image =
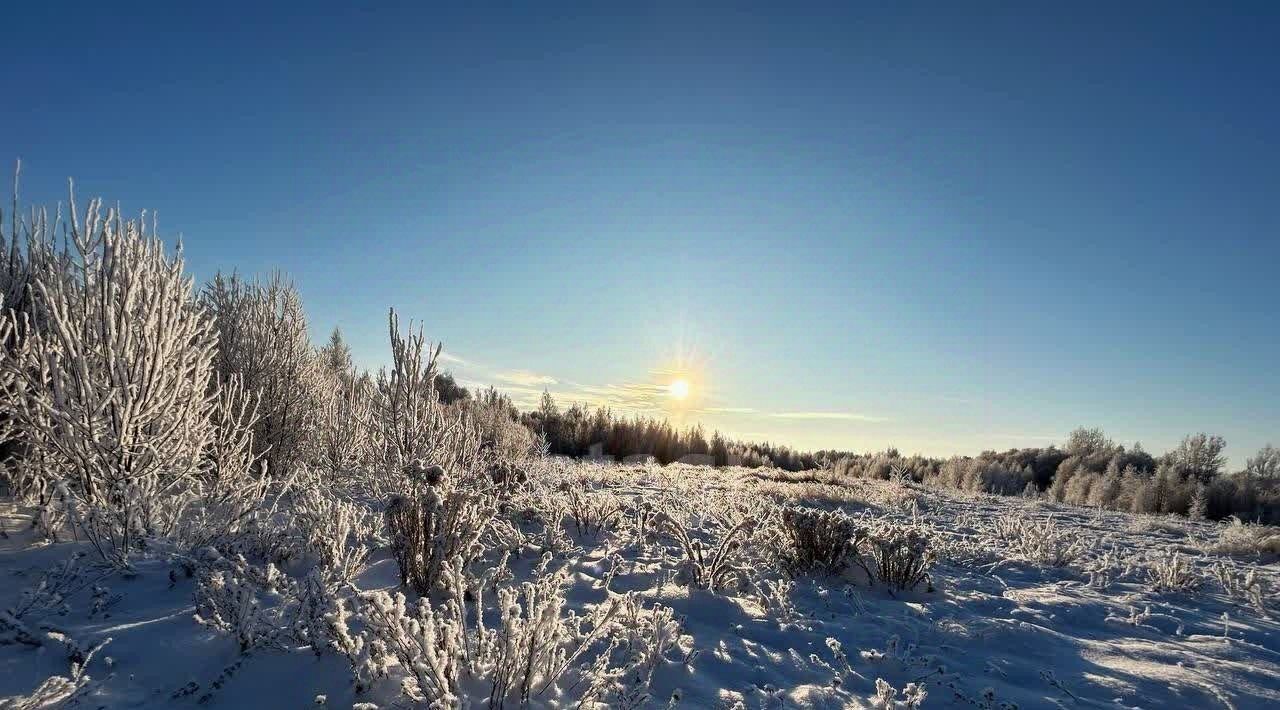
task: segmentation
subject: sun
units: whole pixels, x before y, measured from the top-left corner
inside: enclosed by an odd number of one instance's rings
[[[678,378],[671,382],[668,386],[668,392],[671,397],[678,400],[682,400],[688,397],[690,390],[688,381],[682,378]]]

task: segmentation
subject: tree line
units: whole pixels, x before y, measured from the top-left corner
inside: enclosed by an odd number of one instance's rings
[[[1224,437],[1202,433],[1187,435],[1177,447],[1157,457],[1149,453],[1138,443],[1128,447],[1110,440],[1101,429],[1079,428],[1071,433],[1062,447],[1024,448],[942,459],[917,456],[903,456],[894,448],[880,453],[836,455],[827,464],[839,476],[886,479],[900,477],[925,484],[1000,495],[1044,496],[1053,501],[1136,513],[1175,514],[1198,518],[1223,519],[1231,516],[1272,524],[1280,523],[1280,450],[1269,444],[1248,460],[1241,471],[1227,472]]]

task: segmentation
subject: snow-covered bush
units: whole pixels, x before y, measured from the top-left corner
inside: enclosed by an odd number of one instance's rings
[[[919,524],[898,522],[886,519],[879,519],[867,526],[862,543],[862,554],[857,560],[871,579],[898,591],[910,591],[927,580],[936,556],[931,544],[931,537],[927,529]]]
[[[194,299],[191,280],[184,274],[181,253],[171,258],[145,221],[127,221],[95,199],[80,217],[72,200],[64,269],[37,273],[28,287],[43,324],[33,327],[34,318],[11,312],[4,339],[16,338],[16,350],[0,360],[6,381],[4,412],[21,432],[33,458],[44,457],[72,497],[73,519],[105,559],[123,565],[141,537],[167,534],[178,522],[190,494],[188,485],[203,465],[202,457],[215,432],[210,415],[214,399],[209,392],[216,338],[205,315]]]
[[[492,686],[490,697],[502,701],[509,698],[524,705],[551,685],[597,641],[604,638],[619,607],[617,599],[581,617],[572,612],[565,613],[565,592],[570,576],[565,567],[551,573],[544,570],[551,558],[546,555],[534,580],[513,587],[500,588],[498,592],[499,626],[487,633],[479,670],[490,679]],[[596,660],[584,665],[596,675],[607,669],[608,652],[599,652]],[[598,687],[598,683],[588,683],[587,688]]]
[[[373,435],[373,385],[367,376],[362,377],[352,372],[337,374],[330,373],[330,387],[322,391],[316,437],[319,458],[332,474],[339,474],[363,466],[375,464],[375,443]]]
[[[524,459],[536,453],[544,443],[536,439],[533,432],[520,421],[518,410],[507,396],[492,387],[476,393],[476,397],[459,400],[454,406],[461,410],[478,428],[482,445],[490,457],[499,461],[515,461]]]
[[[789,543],[789,549],[783,554],[783,563],[792,574],[811,573],[830,575],[840,574],[855,562],[864,532],[854,517],[839,510],[829,511],[815,508],[789,506],[783,510],[781,517],[782,528]]]
[[[511,460],[498,460],[488,466],[488,475],[493,484],[508,495],[514,492],[528,482],[529,478],[528,471],[520,464]]]
[[[340,582],[352,582],[363,568],[370,551],[369,543],[375,536],[376,516],[367,506],[344,499],[339,494],[316,481],[313,485],[305,485],[288,512],[291,519],[289,527],[296,531],[304,551],[315,556],[322,571],[331,578]]]
[[[50,710],[54,708],[71,707],[89,691],[92,678],[85,671],[93,656],[104,646],[112,641],[107,639],[86,651],[79,659],[72,661],[69,674],[65,676],[56,675],[48,677],[27,696],[0,697],[0,710]]]
[[[731,587],[740,589],[750,585],[750,577],[744,563],[742,552],[743,541],[755,530],[756,522],[746,516],[731,527],[716,526],[720,534],[713,533],[709,542],[704,542],[699,536],[700,531],[689,528],[687,524],[663,512],[658,520],[662,531],[677,543],[683,555],[677,570],[676,580],[691,587],[715,591]]]
[[[489,491],[461,485],[440,467],[417,463],[410,466],[405,476],[414,482],[410,494],[393,498],[385,511],[386,524],[400,573],[401,583],[409,585],[420,594],[427,595],[439,589],[443,567],[456,557],[467,565],[482,552],[479,542],[497,511],[496,497]]]
[[[353,636],[350,631],[351,612],[347,601],[340,597],[334,579],[316,569],[297,586],[296,603],[291,622],[293,638],[309,646],[318,657],[329,650],[351,657],[356,653],[360,645],[358,638]]]
[[[624,513],[624,508],[617,496],[607,491],[591,491],[588,483],[580,479],[567,481],[561,486],[566,511],[578,535],[596,537],[616,521]]]
[[[50,615],[63,615],[69,612],[67,601],[70,596],[94,582],[98,577],[85,568],[83,552],[75,552],[63,561],[42,572],[35,584],[23,590],[14,604],[4,610],[5,616],[0,619],[0,633],[4,630],[6,620],[38,619]]]
[[[366,627],[363,638],[368,639],[358,647],[363,651],[355,669],[358,686],[375,679],[387,677],[391,671],[391,661],[395,661],[407,675],[402,684],[403,691],[413,702],[427,703],[431,707],[456,707],[462,704],[463,663],[473,649],[466,633],[467,615],[461,598],[451,599],[436,610],[424,599],[411,607],[402,593],[390,594],[378,591],[366,594],[361,599],[360,617]]]
[[[1244,572],[1225,560],[1219,559],[1214,562],[1212,569],[1223,591],[1232,599],[1249,603],[1258,613],[1264,616],[1268,615],[1267,601],[1272,596],[1268,585],[1258,574],[1256,569],[1251,568]]]
[[[270,564],[263,570],[258,570],[240,560],[229,569],[205,569],[199,575],[195,589],[196,623],[234,636],[242,654],[263,644],[275,643],[284,628],[281,609],[273,607],[265,607],[260,596],[271,591],[279,572]]]
[[[1141,565],[1141,560],[1131,555],[1123,555],[1113,546],[1090,558],[1080,567],[1088,578],[1090,587],[1104,590],[1110,587],[1114,582],[1135,577],[1137,571],[1144,569]]]
[[[618,681],[619,688],[613,706],[636,708],[648,706],[651,700],[650,689],[655,675],[659,669],[672,664],[690,665],[696,656],[691,637],[683,631],[682,622],[670,607],[658,604],[646,608],[635,594],[622,597],[616,623],[618,650],[625,660]]]
[[[1077,561],[1093,549],[1093,545],[1079,529],[1059,525],[1052,516],[1041,519],[1014,514],[997,517],[994,522],[994,533],[1013,556],[1038,564],[1053,567],[1064,567]]]
[[[23,341],[34,333],[50,333],[50,317],[44,304],[38,301],[37,283],[69,278],[70,252],[57,246],[54,237],[62,225],[63,217],[60,207],[52,222],[47,210],[33,208],[26,218],[19,214],[16,196],[17,178],[15,174],[15,207],[7,219],[0,218],[0,313],[0,360],[9,359],[22,352]],[[52,432],[52,424],[38,407],[30,408],[26,416],[45,420],[34,424],[20,422],[10,410],[13,404],[6,404],[11,398],[37,395],[39,390],[24,393],[17,388],[12,370],[0,367],[0,463],[0,485],[8,494],[18,496],[47,509],[55,508],[52,499],[65,468],[61,459],[51,455],[49,446],[37,446],[35,440]],[[61,527],[44,529],[49,538],[55,538]]]
[[[270,480],[256,471],[259,459],[254,446],[254,428],[258,420],[257,396],[245,390],[238,375],[225,380],[215,380],[213,409],[210,416],[214,427],[211,442],[205,449],[203,470],[189,482],[193,500],[197,501],[180,520],[173,536],[187,549],[221,545],[242,534],[254,525]]]
[[[360,618],[366,626],[355,662],[358,677],[385,678],[392,674],[392,660],[406,674],[400,687],[411,701],[434,707],[460,707],[477,697],[488,697],[490,708],[510,703],[524,706],[569,674],[574,678],[568,689],[577,688],[579,695],[606,690],[612,683],[598,680],[618,675],[608,662],[612,646],[605,641],[620,605],[616,600],[581,616],[565,610],[565,588],[569,578],[567,570],[546,571],[550,558],[545,557],[533,580],[514,587],[498,587],[498,625],[489,629],[483,622],[483,593],[493,578],[469,578],[460,560],[452,560],[445,569],[448,600],[434,606],[425,598],[410,606],[402,593],[371,592],[361,596]],[[580,704],[590,706],[591,697],[579,697]]]
[[[871,708],[875,710],[918,710],[923,704],[928,695],[927,690],[922,686],[915,683],[908,683],[900,692],[882,678],[877,678],[875,682],[876,693],[868,699]]]
[[[373,429],[378,475],[374,482],[378,493],[401,493],[403,488],[394,479],[395,474],[406,471],[422,462],[452,472],[472,472],[477,469],[481,454],[481,442],[478,429],[461,410],[447,408],[439,402],[435,389],[440,344],[430,349],[420,327],[415,333],[411,323],[407,335],[400,332],[398,316],[393,309],[389,314],[389,332],[392,354],[392,366],[378,373],[374,399]]]

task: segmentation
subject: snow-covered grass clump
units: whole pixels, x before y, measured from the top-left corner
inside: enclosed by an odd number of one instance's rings
[[[1231,518],[1226,525],[1222,526],[1216,540],[1207,548],[1211,552],[1222,555],[1245,556],[1268,558],[1272,561],[1280,557],[1280,528],[1243,522],[1236,518]]]

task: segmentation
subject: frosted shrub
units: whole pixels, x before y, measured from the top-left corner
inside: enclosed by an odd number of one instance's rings
[[[401,577],[401,583],[411,586],[419,594],[428,595],[438,589],[445,564],[457,557],[467,565],[481,554],[480,540],[497,511],[496,498],[488,492],[460,486],[439,467],[414,464],[406,475],[417,480],[411,495],[395,497],[389,504],[385,513],[386,524]]]
[[[437,611],[425,599],[410,608],[403,594],[390,595],[384,592],[374,592],[362,596],[361,618],[366,624],[367,654],[363,660],[366,670],[357,668],[357,677],[381,678],[390,674],[390,661],[395,660],[408,676],[402,684],[403,692],[413,701],[443,708],[462,706],[461,689],[462,664],[469,651],[466,635],[466,617],[462,599],[451,599]]]
[[[762,579],[757,585],[760,602],[776,620],[783,622],[793,621],[799,614],[793,601],[793,596],[796,584],[793,580]]]
[[[505,462],[522,460],[537,453],[545,442],[536,440],[532,431],[519,421],[519,412],[508,398],[492,387],[477,393],[476,397],[459,400],[454,406],[463,411],[478,428],[482,445],[490,458]]]
[[[627,517],[628,527],[637,542],[642,546],[646,546],[653,542],[656,537],[655,532],[658,525],[660,511],[653,501],[646,497],[641,497],[631,500],[627,505]]]
[[[522,466],[511,460],[500,459],[488,467],[488,475],[493,484],[506,493],[510,494],[526,484],[529,479],[528,473]]]
[[[715,591],[730,587],[742,588],[750,585],[750,579],[742,558],[742,542],[754,531],[755,523],[751,518],[744,518],[718,536],[713,542],[705,543],[695,536],[695,532],[679,521],[665,513],[660,515],[660,524],[663,532],[677,543],[684,556],[678,566],[676,580],[691,587]]]
[[[64,269],[37,273],[30,286],[41,327],[33,327],[33,318],[10,313],[8,329],[16,332],[17,350],[0,361],[6,380],[4,410],[21,431],[33,457],[49,461],[78,503],[73,523],[81,527],[103,558],[123,566],[142,536],[167,534],[175,526],[189,497],[188,483],[202,465],[202,454],[213,438],[209,389],[216,338],[206,317],[193,298],[192,283],[183,272],[182,256],[170,258],[145,222],[126,221],[94,199],[79,219],[73,199]]]
[[[259,605],[255,590],[228,571],[209,571],[196,583],[196,610],[195,620],[200,624],[235,636],[242,652],[254,647],[265,633],[266,625],[261,621]]]
[[[582,618],[571,611],[564,613],[566,603],[565,592],[569,578],[568,570],[563,568],[551,574],[541,570],[533,581],[523,583],[517,588],[501,588],[498,593],[500,624],[487,635],[483,661],[483,673],[491,679],[490,705],[501,706],[504,700],[514,700],[523,706],[558,680],[595,640],[604,637],[619,607],[617,600]],[[599,663],[586,664],[598,672],[603,670],[608,657],[603,653],[598,655]],[[549,555],[543,557],[542,570],[550,560]]]
[[[355,654],[359,645],[356,638],[351,636],[349,627],[350,621],[348,606],[338,595],[333,579],[319,571],[314,571],[297,587],[297,602],[292,619],[292,632],[295,639],[308,645],[317,656],[331,650],[350,656]]]
[[[1005,544],[1013,555],[1024,560],[1051,567],[1064,567],[1080,559],[1093,548],[1079,530],[1061,526],[1050,516],[1041,520],[1017,515],[996,517],[994,530],[997,538]]]
[[[489,708],[511,703],[523,706],[572,672],[578,692],[606,686],[592,676],[608,673],[608,648],[598,649],[590,661],[583,657],[607,635],[619,607],[616,601],[582,616],[564,610],[568,571],[546,572],[547,556],[533,581],[498,589],[498,625],[490,629],[483,624],[483,593],[491,580],[467,578],[458,559],[446,567],[448,600],[434,607],[426,598],[410,606],[403,594],[371,593],[363,594],[360,615],[366,626],[357,663],[357,677],[389,677],[393,660],[406,674],[401,687],[409,700],[432,707],[464,707],[474,699],[487,696]],[[589,705],[590,697],[581,697],[583,704]]]
[[[79,666],[73,664],[70,675],[66,676],[55,675],[46,679],[27,696],[0,697],[0,710],[43,710],[69,706],[78,697],[84,694],[91,679]]]
[[[1117,554],[1114,549],[1108,549],[1092,558],[1082,566],[1082,570],[1087,576],[1091,587],[1104,590],[1110,587],[1115,581],[1133,577],[1135,570],[1135,560],[1131,557],[1123,557]]]
[[[910,591],[927,580],[936,556],[931,544],[931,538],[927,529],[920,525],[903,523],[883,519],[873,522],[866,530],[863,545],[863,554],[858,561],[871,579],[898,591]]]
[[[436,393],[437,360],[441,351],[440,344],[430,349],[420,327],[415,333],[411,324],[407,335],[400,332],[398,318],[393,309],[389,314],[389,332],[392,354],[392,368],[379,372],[373,401],[373,436],[378,468],[382,474],[373,483],[381,488],[375,492],[382,493],[389,482],[381,480],[425,462],[451,472],[475,471],[479,464],[481,443],[478,428],[466,418],[462,410],[441,406]]]
[[[54,565],[42,573],[35,584],[23,590],[16,603],[4,610],[7,618],[15,620],[36,619],[51,615],[65,615],[69,610],[67,599],[94,581],[95,577],[84,567],[84,552],[75,552],[64,561]],[[0,629],[3,629],[4,620],[0,618]]]
[[[27,696],[0,697],[0,710],[51,710],[55,708],[74,706],[90,689],[91,677],[84,672],[93,657],[100,649],[112,640],[108,639],[86,651],[80,659],[72,661],[69,676],[49,676]]]
[[[260,459],[254,448],[254,429],[258,420],[257,397],[245,390],[239,376],[233,376],[227,380],[215,380],[215,395],[211,417],[214,427],[212,439],[205,451],[203,471],[189,483],[192,497],[200,503],[190,506],[173,535],[188,549],[223,544],[243,533],[253,525],[267,491],[269,479],[255,473]]]
[[[359,377],[352,371],[331,378],[331,389],[322,393],[316,436],[320,459],[333,475],[360,467],[373,464],[376,449],[373,434],[373,386],[367,377]]]
[[[1244,573],[1220,559],[1215,561],[1212,569],[1223,591],[1231,598],[1235,600],[1248,602],[1260,614],[1264,616],[1268,615],[1266,600],[1272,597],[1268,586],[1258,574],[1256,569],[1250,569]]]
[[[277,608],[265,609],[259,596],[270,589],[279,573],[269,564],[265,570],[256,570],[241,562],[230,569],[206,569],[201,572],[195,587],[196,621],[200,624],[235,637],[242,654],[261,645],[276,642],[283,625],[281,611]]]
[[[869,698],[870,707],[876,710],[918,710],[922,705],[928,694],[925,688],[915,683],[908,683],[901,691],[901,696],[899,700],[899,691],[894,688],[887,682],[881,678],[877,678],[875,682],[876,690],[875,694]]]
[[[363,568],[370,550],[366,543],[374,537],[376,519],[365,506],[341,498],[319,485],[307,486],[298,498],[291,513],[293,519],[292,526],[302,536],[305,549],[316,556],[321,569],[332,578],[341,582],[352,582]]]
[[[1147,568],[1147,579],[1153,591],[1165,593],[1188,593],[1200,588],[1202,581],[1200,574],[1189,560],[1176,551],[1168,551],[1149,560]]]
[[[820,509],[791,506],[784,509],[781,516],[782,528],[790,547],[784,555],[784,564],[792,574],[811,573],[830,575],[840,574],[855,561],[864,532],[853,517],[839,510],[829,511]]]
[[[692,637],[684,633],[681,622],[670,607],[657,604],[645,609],[638,597],[629,595],[622,599],[616,623],[619,635],[618,640],[619,649],[625,658],[625,664],[620,676],[620,691],[613,705],[623,707],[645,707],[651,700],[650,689],[655,673],[664,666],[677,663],[689,665],[697,655],[692,646]]]
[[[574,527],[579,536],[588,536],[596,537],[622,515],[624,508],[617,496],[607,491],[591,491],[584,481],[568,481],[562,487],[566,509]]]

